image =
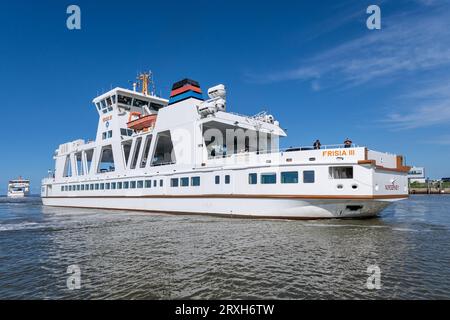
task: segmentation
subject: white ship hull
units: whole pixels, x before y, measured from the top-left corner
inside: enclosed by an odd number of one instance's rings
[[[25,193],[23,192],[8,192],[7,197],[12,198],[21,198],[25,197]]]
[[[235,198],[209,197],[205,198],[199,197],[180,198],[176,197],[134,197],[129,199],[121,197],[87,197],[61,198],[56,197],[52,198],[43,198],[43,204],[49,206],[126,210],[152,212],[159,212],[173,214],[197,214],[216,215],[230,217],[277,218],[292,219],[346,218],[362,218],[376,216],[394,200],[376,200],[366,199],[356,200],[334,199],[303,199],[246,197],[242,198]]]

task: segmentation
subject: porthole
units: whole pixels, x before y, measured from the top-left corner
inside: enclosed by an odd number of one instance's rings
[[[343,189],[343,185],[342,184],[338,184],[337,187],[337,189]]]
[[[357,184],[353,184],[352,187],[352,189],[356,190],[357,188],[358,190],[358,185]]]

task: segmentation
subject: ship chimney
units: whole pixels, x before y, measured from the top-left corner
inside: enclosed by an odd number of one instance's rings
[[[202,101],[204,101],[202,94],[202,91],[198,82],[187,78],[184,79],[173,84],[172,89],[169,100],[169,105],[175,104],[179,102],[184,101],[188,99],[196,99]]]

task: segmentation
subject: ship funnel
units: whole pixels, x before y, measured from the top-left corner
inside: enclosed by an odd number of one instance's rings
[[[196,81],[187,78],[173,84],[172,89],[169,100],[169,105],[186,100],[192,98],[202,101],[204,100],[203,98],[201,89],[199,83]]]

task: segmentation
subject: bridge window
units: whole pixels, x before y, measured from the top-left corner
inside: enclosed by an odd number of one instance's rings
[[[329,170],[329,177],[333,179],[353,179],[353,167],[349,166],[351,167],[330,167]]]
[[[255,173],[250,173],[248,179],[249,177],[248,182],[250,184],[257,184],[257,174]]]
[[[314,183],[315,181],[315,171],[309,170],[311,171],[303,171],[303,182],[306,183]]]
[[[185,177],[184,177],[182,178],[181,179],[181,186],[184,187],[189,186],[189,178]]]
[[[275,184],[276,182],[276,173],[265,173],[261,174],[261,184]]]
[[[143,168],[146,166],[149,154],[152,137],[152,135],[148,135],[150,136],[147,136],[145,141],[143,155],[142,153],[142,158],[140,167]]]
[[[112,147],[111,145],[107,145],[102,147],[97,173],[113,172],[115,169],[113,153]]]
[[[298,172],[296,171],[292,171],[288,172],[281,172],[281,183],[285,184],[294,183],[298,183]]]
[[[156,142],[156,146],[152,160],[151,165],[154,166],[171,164],[175,164],[175,157],[173,145],[171,137],[170,131],[166,131],[158,134]]]
[[[140,150],[142,138],[140,136],[136,141],[134,150],[133,159],[130,168],[135,170],[137,162]]]
[[[148,102],[138,99],[134,99],[133,104],[133,106],[137,107],[141,107],[145,105],[148,105]]]
[[[130,97],[125,96],[121,95],[118,95],[118,103],[127,105],[131,106],[132,100],[132,98]]]
[[[192,177],[191,180],[191,186],[200,186],[200,177],[196,176],[198,177]]]

